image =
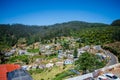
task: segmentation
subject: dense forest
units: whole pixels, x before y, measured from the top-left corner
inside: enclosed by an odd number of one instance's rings
[[[37,42],[39,41],[43,43],[46,41],[44,40],[50,40],[56,37],[65,36],[73,36],[75,38],[80,38],[79,42],[86,44],[101,44],[108,43],[116,41],[120,41],[120,20],[115,20],[117,21],[113,21],[113,23],[111,25],[99,23],[91,23],[79,21],[74,21],[58,24],[51,25],[47,26],[29,25],[17,24],[0,24],[0,51],[5,50],[3,49],[9,48],[13,46],[17,43],[18,43],[19,39],[24,38],[26,41],[27,45],[29,45],[35,42]]]

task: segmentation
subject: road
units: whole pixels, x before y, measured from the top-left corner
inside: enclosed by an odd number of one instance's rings
[[[109,60],[107,65],[105,66],[110,66],[118,63],[118,59],[117,58],[114,54],[109,51],[106,51],[106,55],[110,56],[110,60]],[[92,76],[87,74],[79,76],[78,76],[71,78],[65,80],[81,80],[81,78],[84,78],[84,80],[87,76],[87,79],[89,77],[93,77],[93,74]],[[94,78],[94,80],[97,80],[97,78]],[[117,73],[116,75],[118,75]],[[84,77],[84,76],[85,76],[85,77]]]
[[[107,55],[110,56],[110,59],[107,65],[108,66],[113,65],[119,62],[118,61],[118,60],[116,56],[112,53],[108,51],[107,50]]]

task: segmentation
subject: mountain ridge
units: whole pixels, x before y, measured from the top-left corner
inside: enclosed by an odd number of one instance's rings
[[[107,42],[107,40],[110,40],[108,42],[115,41],[113,40],[115,39],[119,40],[119,32],[120,32],[118,27],[109,25],[108,24],[98,23],[92,23],[81,21],[72,21],[68,22],[57,24],[46,26],[27,25],[21,24],[11,24],[13,25],[7,24],[0,24],[0,48],[4,47],[2,46],[4,45],[9,46],[13,46],[17,43],[20,38],[24,38],[26,39],[26,43],[29,45],[35,42],[39,42],[40,41],[44,43],[46,43],[46,40],[50,40],[56,37],[66,36],[81,37],[83,38],[83,42],[95,43],[97,39],[98,40],[100,40],[97,42],[101,43],[100,41],[104,42],[104,38],[106,40],[105,42]]]
[[[8,25],[12,26],[13,25],[18,25],[31,26],[51,26],[64,24],[74,23],[77,24],[75,23],[86,24],[99,24],[108,25],[110,24],[100,23],[92,22],[80,21],[74,20],[76,21],[71,21],[58,23],[53,24],[49,25],[28,25],[19,23],[7,24],[0,24],[1,25]]]

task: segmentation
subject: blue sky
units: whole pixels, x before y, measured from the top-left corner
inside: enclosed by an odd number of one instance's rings
[[[6,24],[19,23],[33,25],[50,25],[52,24],[65,22],[77,20],[78,21],[95,22],[105,23],[110,24],[113,20],[118,19],[120,19],[120,0],[0,0],[0,24]]]

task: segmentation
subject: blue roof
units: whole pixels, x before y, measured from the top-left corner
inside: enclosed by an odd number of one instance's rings
[[[10,71],[7,75],[8,80],[33,80],[29,73],[26,71],[22,69],[19,69],[15,70],[11,72]]]

